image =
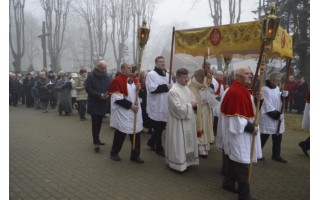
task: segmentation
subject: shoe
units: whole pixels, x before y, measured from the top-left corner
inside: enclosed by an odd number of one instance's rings
[[[121,159],[116,153],[115,155],[111,154],[110,153],[110,158],[115,161],[121,161]]]
[[[156,155],[157,154],[161,156],[165,156],[165,151],[163,150],[159,151],[156,151]]]
[[[105,145],[105,143],[101,142],[98,143],[101,145]]]
[[[84,121],[86,119],[81,118],[80,121]]]
[[[100,145],[99,144],[95,144],[95,149],[94,147],[95,152],[99,152],[100,150]]]
[[[135,158],[131,158],[131,162],[132,161],[136,162],[140,164],[144,163],[144,160],[139,157]]]
[[[208,155],[199,155],[199,157],[206,159],[208,158]]]
[[[310,156],[309,155],[306,149],[305,150],[305,145],[303,144],[305,144],[303,140],[302,142],[301,142],[298,144],[303,152],[306,156]]]
[[[229,191],[229,192],[238,193],[238,190],[234,187],[227,186],[223,186],[223,189]]]
[[[263,157],[256,160],[260,161],[265,161],[265,158]]]
[[[272,160],[283,163],[287,163],[286,159],[285,161],[281,156],[277,157],[273,157]]]
[[[148,140],[148,141],[147,145],[152,149],[150,150],[155,151],[155,146],[152,141],[153,140]]]

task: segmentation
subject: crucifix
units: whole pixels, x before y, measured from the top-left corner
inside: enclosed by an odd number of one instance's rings
[[[46,55],[46,36],[48,36],[51,34],[49,33],[45,33],[45,23],[43,20],[42,25],[42,34],[37,36],[39,37],[38,38],[42,39],[41,40],[42,49],[43,53],[43,68],[47,69],[45,68],[47,68]]]

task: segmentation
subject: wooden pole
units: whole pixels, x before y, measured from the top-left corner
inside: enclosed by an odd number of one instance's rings
[[[287,66],[286,73],[286,78],[284,88],[284,90],[287,90],[287,85],[290,73],[290,71],[291,63],[292,59],[288,59],[286,63],[286,68]],[[285,102],[285,97],[281,97],[282,102],[281,107],[281,111],[280,111],[282,115],[283,111]],[[278,135],[279,133],[282,121],[279,120],[278,123],[277,130],[276,134]]]
[[[138,72],[137,78],[138,80],[138,84],[140,81],[140,75],[141,63],[143,52],[143,48],[140,47],[139,50],[139,55],[137,68]],[[136,124],[137,118],[137,114],[135,111],[134,115],[134,119],[133,136],[133,140],[132,149],[135,150],[136,131]],[[138,106],[139,100],[139,91],[141,90],[136,90],[135,105]]]
[[[173,27],[172,34],[172,38],[171,49],[170,60],[169,75],[169,84],[171,84],[171,80],[172,68],[173,55],[174,41],[175,31],[175,27]]]
[[[254,80],[253,80],[251,89],[254,94],[255,84],[257,80],[258,73],[261,63],[262,57],[262,53],[259,54],[259,59],[257,65],[255,73]],[[260,52],[263,52],[264,51],[265,43],[264,41],[261,46]],[[260,80],[262,78],[261,74],[260,76]]]
[[[248,178],[249,182],[250,182],[252,171],[252,166],[253,158],[255,147],[255,142],[256,136],[254,133],[252,136],[251,150],[250,153],[250,157],[249,174]],[[258,98],[255,112],[255,116],[253,124],[255,128],[256,127],[257,127],[259,122],[259,118],[258,120],[259,115],[259,111],[261,100],[259,99]],[[263,77],[264,75],[265,66],[265,62],[263,61],[260,66],[260,77]],[[261,94],[261,90],[263,83],[263,78],[260,78],[259,85],[259,89],[258,94]],[[261,52],[262,54],[264,53],[262,52]]]

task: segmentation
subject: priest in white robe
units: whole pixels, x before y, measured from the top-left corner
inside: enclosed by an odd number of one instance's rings
[[[196,125],[197,129],[198,149],[200,157],[207,158],[209,150],[210,150],[209,135],[213,135],[213,127],[212,110],[210,106],[209,107],[208,98],[212,97],[213,100],[213,96],[210,92],[209,88],[205,85],[204,84],[205,77],[205,73],[203,69],[196,70],[191,80],[188,84],[188,86],[191,91],[195,97],[197,102],[197,103]]]
[[[166,131],[166,141],[165,160],[169,167],[175,170],[182,172],[186,170],[188,166],[195,165],[199,165],[198,147],[197,142],[197,137],[195,117],[194,113],[197,105],[195,98],[190,90],[187,85],[189,79],[188,74],[188,69],[182,68],[177,70],[176,75],[176,83],[173,85],[168,94],[168,115]]]

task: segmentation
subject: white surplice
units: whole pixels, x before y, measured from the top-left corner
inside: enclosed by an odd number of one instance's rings
[[[281,112],[281,108],[282,104],[281,97],[280,99],[281,94],[280,90],[278,86],[276,88],[272,89],[271,89],[266,86],[262,87],[263,95],[264,99],[260,110],[259,121],[259,125],[261,133],[270,134],[276,134],[278,128],[279,120],[275,120],[270,117],[267,113],[275,110]],[[285,132],[284,119],[283,120],[280,126],[279,133],[281,134]]]
[[[197,138],[195,117],[191,102],[195,98],[189,88],[178,83],[175,83],[170,90],[168,94],[168,117],[166,131],[166,155],[165,160],[169,167],[176,170],[180,171],[184,171],[188,166],[193,165],[199,165]]]
[[[153,92],[157,89],[159,85],[168,84],[169,82],[169,77],[167,73],[166,76],[161,76],[155,71],[151,71],[146,75],[145,86],[146,84],[147,96],[147,102],[146,111],[148,115],[148,117],[156,121],[161,121],[166,122],[167,118],[167,92],[157,93],[151,93]]]
[[[113,93],[111,96],[111,110],[110,123],[110,127],[112,127],[124,133],[129,134],[133,134],[134,122],[134,112],[130,109],[123,108],[123,107],[115,103],[115,101],[124,99],[124,98],[128,100],[134,104],[135,103],[136,93],[136,87],[134,83],[130,84],[127,83],[128,95],[127,97],[120,93]],[[143,131],[142,111],[140,106],[139,107],[139,109],[137,113],[136,128],[136,133]],[[139,106],[140,102],[139,101],[138,104]]]

